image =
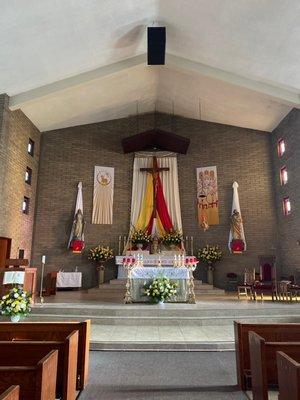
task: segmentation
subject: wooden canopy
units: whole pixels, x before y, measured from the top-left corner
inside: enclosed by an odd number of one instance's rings
[[[147,131],[122,139],[122,145],[124,153],[128,153],[146,150],[157,150],[168,151],[177,153],[186,154],[190,143],[190,139],[177,135],[173,133],[158,129],[155,129]]]

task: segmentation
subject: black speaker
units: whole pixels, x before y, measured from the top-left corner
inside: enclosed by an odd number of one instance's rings
[[[165,58],[166,36],[166,27],[147,27],[148,39],[148,65],[165,65]]]

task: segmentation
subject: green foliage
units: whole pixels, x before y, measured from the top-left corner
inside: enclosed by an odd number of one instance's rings
[[[154,279],[147,283],[143,286],[144,292],[147,296],[151,298],[152,302],[157,303],[161,301],[165,301],[170,299],[176,296],[177,292],[177,287],[178,287],[177,283],[170,281],[170,279],[164,276],[160,277],[158,277]]]

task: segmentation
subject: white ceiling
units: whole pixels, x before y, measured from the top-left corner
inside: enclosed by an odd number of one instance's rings
[[[270,131],[292,107],[300,107],[300,0],[63,0],[9,0],[0,0],[0,91],[10,94],[12,108],[21,108],[42,131],[57,128],[117,118],[136,113],[137,105],[140,112],[159,109],[194,118]],[[146,67],[143,58],[134,57],[146,52],[146,26],[156,20],[167,26],[167,51],[170,55],[166,67]]]

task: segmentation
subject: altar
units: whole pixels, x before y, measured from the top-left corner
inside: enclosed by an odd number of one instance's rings
[[[140,302],[148,302],[151,300],[145,295],[144,285],[150,282],[155,278],[164,277],[168,278],[172,282],[177,284],[177,293],[167,302],[180,302],[195,303],[194,282],[193,271],[196,269],[197,261],[195,257],[188,257],[181,253],[179,255],[170,252],[170,254],[160,255],[162,254],[148,254],[142,255],[138,253],[134,255],[116,256],[116,262],[118,266],[118,279],[126,279],[125,303]]]

